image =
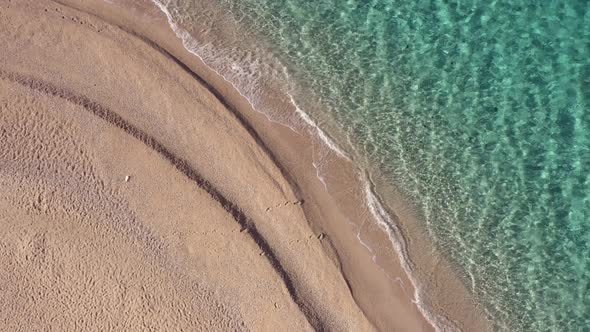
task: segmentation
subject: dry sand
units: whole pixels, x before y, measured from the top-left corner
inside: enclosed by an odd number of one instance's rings
[[[94,330],[145,331],[248,330],[419,331],[432,329],[412,301],[413,288],[392,253],[386,270],[373,263],[372,254],[357,240],[357,228],[345,222],[352,217],[334,201],[339,195],[327,195],[311,164],[312,154],[310,138],[270,122],[256,112],[230,86],[184,50],[159,11],[148,1],[131,2],[117,8],[103,1],[0,0],[0,267],[0,331],[68,330]],[[461,295],[453,301],[458,313],[453,319],[460,327],[483,326],[466,309],[471,303]],[[384,247],[388,241],[380,231],[376,233]],[[360,218],[369,218],[366,209],[357,212]],[[333,177],[353,177],[348,170]]]

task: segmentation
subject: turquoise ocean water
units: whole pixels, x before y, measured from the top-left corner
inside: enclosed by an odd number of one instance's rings
[[[334,120],[334,137],[346,137],[357,156],[361,156],[412,199],[437,247],[459,267],[471,291],[483,303],[497,330],[532,331],[590,331],[590,2],[583,0],[555,1],[499,0],[495,1],[451,0],[412,1],[384,0],[220,0],[211,7],[199,0],[159,2],[179,29],[183,29],[185,42],[246,95],[254,105],[264,107],[264,87],[273,79],[290,81],[283,89],[319,124]],[[233,20],[224,42],[200,44],[205,37],[219,33],[218,25],[229,17]],[[255,35],[260,44],[243,43],[245,36]]]

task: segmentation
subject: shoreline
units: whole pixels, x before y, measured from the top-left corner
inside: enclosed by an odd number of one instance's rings
[[[186,49],[167,24],[161,12],[150,9],[150,5],[125,4],[125,8],[116,9],[101,1],[88,1],[82,4],[66,1],[56,1],[97,17],[114,25],[163,53],[199,81],[212,96],[217,99],[247,132],[257,145],[273,162],[289,185],[294,197],[304,202],[302,208],[309,226],[320,237],[321,248],[340,272],[354,300],[374,327],[383,330],[387,327],[395,326],[401,328],[412,326],[421,330],[431,330],[429,323],[421,314],[413,299],[405,295],[416,293],[412,282],[390,250],[393,245],[375,223],[367,223],[367,212],[373,212],[370,207],[362,207],[363,195],[367,195],[358,176],[355,163],[328,155],[323,166],[333,171],[327,171],[324,179],[316,177],[318,170],[314,163],[318,138],[307,132],[298,133],[287,127],[276,123],[252,107],[252,103],[236,89],[231,83],[208,67]],[[442,258],[418,257],[418,248],[428,252],[426,240],[420,236],[410,237],[409,257],[420,264],[429,266],[423,274],[430,275],[432,283],[442,289],[428,295],[433,298],[429,306],[446,313],[450,307],[449,319],[465,330],[481,329],[485,322],[465,311],[471,304],[456,280],[448,290],[441,288],[450,281],[439,278],[436,268],[442,268],[447,279],[452,275]],[[393,193],[384,197],[386,209],[395,211],[394,216],[401,220],[417,219],[397,194]],[[366,232],[367,241],[374,244],[376,255],[366,250],[362,238],[363,228]],[[316,308],[318,302],[302,300],[300,307]],[[460,297],[443,304],[436,302],[450,294]],[[349,229],[341,229],[345,220],[354,225]],[[417,222],[415,227],[409,227],[411,233],[419,234]],[[297,294],[301,291],[292,286],[290,293]],[[273,265],[280,264],[281,258],[279,253]],[[268,244],[267,254],[275,252]],[[405,322],[398,321],[400,314],[404,316]],[[428,260],[437,261],[430,268]],[[401,233],[407,237],[407,229],[402,229]],[[229,193],[229,200],[238,199]],[[289,275],[288,271],[284,269],[283,274]],[[282,106],[282,110],[293,111]],[[311,321],[320,319],[307,317]]]
[[[389,194],[385,202],[374,190],[375,185],[367,174],[363,180],[361,175],[363,171],[355,163],[348,154],[341,149],[307,114],[298,107],[292,96],[288,94],[294,111],[307,126],[298,131],[289,124],[274,120],[269,115],[255,109],[254,104],[230,81],[221,74],[203,62],[203,58],[184,47],[186,51],[199,58],[205,67],[204,71],[212,71],[233,87],[235,92],[248,101],[250,111],[237,107],[238,112],[253,111],[262,115],[270,122],[286,127],[302,135],[310,135],[311,146],[324,145],[334,154],[338,156],[334,159],[341,159],[334,168],[336,172],[344,164],[350,163],[351,173],[335,181],[338,183],[331,184],[338,192],[339,180],[345,179],[345,183],[356,182],[358,187],[363,188],[366,195],[364,201],[373,215],[372,223],[377,223],[383,233],[387,234],[396,254],[406,279],[414,291],[414,296],[411,300],[418,308],[423,319],[427,321],[431,328],[445,331],[457,329],[464,330],[490,330],[489,323],[485,320],[483,311],[474,312],[477,317],[473,317],[468,313],[461,313],[458,321],[455,317],[456,312],[447,317],[446,307],[458,306],[459,311],[472,307],[474,303],[470,295],[465,295],[466,291],[461,281],[455,280],[451,282],[445,280],[453,291],[437,290],[440,298],[451,294],[456,295],[461,294],[465,297],[464,301],[455,299],[440,303],[435,299],[429,298],[428,294],[424,294],[424,290],[416,288],[417,281],[415,276],[410,277],[411,272],[418,273],[422,271],[410,271],[414,256],[408,252],[404,231],[400,230],[397,224],[404,223],[399,218],[404,218],[412,223],[411,232],[418,234],[424,231],[420,227],[417,214],[406,200],[393,186],[385,186]],[[399,273],[399,267],[388,269],[378,264],[379,254],[375,254],[375,249],[366,244],[361,238],[362,227],[366,224],[366,220],[359,225],[355,224],[358,228],[357,239],[371,253],[373,262],[393,281],[401,281],[403,292],[407,295],[402,279],[398,277],[394,279],[387,272],[392,270]],[[445,259],[438,253],[427,263],[432,263],[435,267],[425,273],[432,274],[435,268],[442,269],[446,278],[454,278],[457,274]],[[330,191],[324,177],[316,163],[314,156],[310,161],[316,171],[317,177],[327,191]],[[411,239],[424,249],[424,243],[429,246],[428,240],[423,234],[419,237]],[[426,297],[430,304],[428,309],[424,307],[425,303],[420,304],[422,297]],[[172,25],[170,14],[157,4],[166,15],[169,24]],[[375,241],[378,248],[383,240],[379,235]],[[175,29],[171,27],[179,39],[184,40]],[[388,204],[396,206],[396,210],[392,211]],[[313,131],[317,131],[318,137],[314,138]],[[442,279],[435,283],[436,287],[441,288],[437,285]],[[258,128],[255,120],[253,127]],[[393,211],[402,210],[400,214]],[[386,219],[391,222],[388,222],[381,219]],[[403,259],[408,262],[402,263]],[[425,264],[423,258],[421,263]],[[392,221],[398,219],[396,223]],[[407,222],[402,226],[407,226]],[[320,143],[315,140],[319,139]]]
[[[318,228],[318,233],[330,235],[330,230],[335,231],[340,225],[333,223],[331,225],[321,221],[323,213],[321,207],[330,206],[329,215],[339,215],[359,230],[353,235],[360,240],[363,227],[369,229],[369,241],[373,241],[378,253],[374,253],[375,249],[362,256],[371,257],[369,261],[375,265],[372,271],[383,274],[378,278],[378,285],[370,295],[362,294],[368,284],[376,281],[372,276],[356,277],[363,281],[356,293],[352,290],[354,298],[366,314],[370,316],[375,313],[367,313],[365,307],[374,307],[369,303],[378,295],[382,304],[390,302],[384,295],[383,290],[390,289],[386,294],[395,298],[396,303],[390,306],[416,311],[411,315],[419,315],[421,322],[421,330],[433,330],[437,320],[447,321],[441,328],[445,330],[452,330],[456,328],[463,330],[489,330],[488,322],[484,320],[482,312],[473,313],[465,310],[473,308],[473,303],[460,280],[453,280],[456,275],[444,258],[437,253],[434,258],[421,257],[423,265],[425,260],[432,265],[422,274],[430,274],[425,278],[433,278],[432,284],[439,289],[427,289],[439,293],[433,298],[432,294],[422,294],[429,303],[425,303],[439,318],[426,318],[427,312],[420,312],[414,298],[403,298],[409,294],[417,294],[424,291],[417,291],[398,259],[400,253],[392,247],[395,245],[385,229],[379,227],[374,219],[367,227],[365,212],[372,209],[366,205],[364,186],[363,179],[359,178],[357,165],[338,149],[334,150],[337,157],[333,159],[329,152],[324,167],[330,169],[324,177],[320,177],[320,171],[315,161],[318,151],[314,151],[317,147],[328,143],[311,135],[312,129],[304,127],[303,132],[297,131],[292,127],[273,119],[266,114],[255,109],[252,102],[245,96],[228,80],[210,67],[196,54],[186,49],[184,42],[169,26],[170,22],[166,19],[165,26],[151,27],[143,29],[141,33],[152,38],[158,34],[166,34],[167,28],[179,40],[175,41],[160,39],[154,43],[160,47],[169,42],[164,49],[203,80],[214,95],[219,99],[246,124],[252,127],[258,138],[267,142],[263,145],[268,149],[268,153],[291,151],[284,156],[273,156],[278,165],[290,164],[296,160],[311,167],[314,172],[307,171],[305,175],[294,175],[294,170],[288,168],[285,172],[293,178],[290,182],[298,192],[302,188],[312,188],[315,194],[322,189],[310,183],[319,180],[324,189],[332,188],[336,193],[348,190],[352,183],[356,183],[356,197],[340,197],[336,194],[326,192],[325,203],[315,211],[305,206],[304,209],[312,229]],[[403,225],[410,223],[411,232],[419,235],[410,241],[417,243],[416,247],[432,254],[433,252],[418,223],[418,217],[395,188],[388,186],[383,209],[387,211],[389,219],[392,215],[395,219],[403,218],[410,221]],[[391,313],[399,310],[382,308],[378,318],[369,319],[374,323],[380,319],[390,320]],[[338,265],[342,265],[341,254],[331,242],[326,252],[331,252]],[[343,273],[350,288],[354,277],[346,274],[356,273],[357,267],[349,266],[349,271]],[[298,108],[295,104],[288,105],[276,104],[282,110],[296,114]],[[415,250],[411,248],[409,252],[409,260],[415,259]],[[307,146],[300,141],[308,142],[309,148],[294,149],[294,146]],[[341,246],[340,251],[347,251],[349,242]],[[402,282],[399,290],[392,290],[398,282]],[[157,19],[158,14],[150,13],[150,19]],[[458,298],[436,301],[461,294]],[[308,179],[309,173],[316,175],[315,179]],[[361,213],[355,211],[359,205],[363,208]],[[367,248],[361,239],[358,244],[362,247]],[[274,147],[272,146],[280,141],[285,144]],[[408,235],[402,230],[402,241],[406,241],[403,237]],[[448,290],[440,286],[441,282],[445,286],[450,286]],[[142,13],[147,9],[143,7],[137,13]],[[288,133],[295,133],[295,137],[289,137]],[[301,160],[300,155],[310,156]],[[389,205],[396,207],[393,213]],[[349,221],[357,219],[359,224]],[[347,211],[346,206],[354,207]],[[308,126],[309,122],[302,118]],[[343,160],[340,156],[344,156],[347,160]],[[444,272],[436,271],[441,268]],[[321,132],[321,128],[314,126]],[[375,324],[387,326],[387,324]]]
[[[198,58],[205,67],[204,71],[211,71],[232,87],[235,92],[248,103],[249,111],[257,113],[265,117],[267,122],[268,121],[290,129],[300,135],[309,135],[312,147],[312,151],[318,145],[325,145],[337,155],[337,159],[344,159],[341,161],[352,164],[350,168],[355,168],[353,160],[349,157],[347,153],[341,150],[311,118],[297,106],[291,95],[289,95],[294,112],[306,123],[309,128],[303,129],[304,133],[298,131],[288,124],[276,121],[263,112],[256,110],[253,103],[228,79],[205,63],[202,57],[186,49],[186,45],[184,45],[186,51]],[[425,312],[421,306],[417,306],[420,311],[421,316],[431,327],[422,326],[423,330],[429,330],[430,328],[439,329],[436,321]],[[313,157],[308,162],[315,168],[317,178],[323,185],[330,196],[328,186],[324,178],[320,173],[319,165],[317,166]],[[173,27],[172,18],[165,8],[161,7],[159,4],[155,4],[165,14],[169,24],[179,39],[184,42],[184,38],[178,35],[177,27]],[[373,261],[379,268],[383,269],[376,261],[376,256],[373,249],[360,239],[360,227],[357,236],[361,245],[367,248],[373,257]],[[375,211],[374,204],[382,204],[374,200],[368,208],[372,213],[376,223],[379,217]],[[442,330],[455,329],[448,322],[442,326]],[[407,295],[407,290],[404,288],[402,279],[398,276],[396,279],[400,281],[404,293]],[[309,132],[316,131],[320,142],[318,143],[311,133]],[[239,113],[245,110],[238,107],[235,111]],[[415,289],[413,282],[410,282],[411,289]],[[350,177],[359,178],[355,175],[349,174]],[[386,273],[387,277],[391,279],[391,276]],[[370,191],[366,191],[367,197]],[[384,228],[383,232],[388,233]],[[252,125],[256,128],[256,123]],[[410,302],[415,302],[412,298]],[[200,76],[202,72],[197,73]],[[374,195],[372,190],[370,194]],[[395,240],[400,242],[400,239]],[[414,294],[419,294],[415,291]],[[312,155],[316,153],[312,152]],[[383,210],[380,206],[378,207]]]

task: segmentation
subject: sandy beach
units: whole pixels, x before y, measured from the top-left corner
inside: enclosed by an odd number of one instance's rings
[[[360,203],[365,195],[346,161],[334,159],[325,165],[334,169],[327,181],[334,190],[329,194],[313,168],[313,138],[267,120],[265,116],[255,111],[241,95],[185,49],[168,25],[165,17],[150,1],[132,1],[115,5],[102,1],[4,1],[0,2],[0,141],[0,264],[0,330],[15,331],[51,330],[184,331],[208,330],[427,331],[434,330],[414,301],[414,290],[385,233],[371,221],[368,208]],[[443,279],[431,305],[447,313],[447,319],[461,329],[473,331],[488,329],[460,281]],[[380,248],[380,255],[369,251],[357,237],[363,227],[363,233]],[[433,281],[444,268],[441,263],[431,268]],[[418,248],[426,242],[415,239]]]

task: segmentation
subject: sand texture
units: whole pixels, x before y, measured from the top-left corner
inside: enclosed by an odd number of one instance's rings
[[[264,119],[213,73],[205,71],[197,59],[187,52],[166,24],[165,17],[148,1],[131,1],[124,12],[103,1],[0,0],[0,261],[0,331],[218,331],[222,330],[291,331],[317,330],[336,331],[416,331],[432,329],[412,302],[412,288],[396,263],[392,263],[399,276],[395,282],[372,262],[372,255],[362,246],[319,180],[311,163],[311,146],[302,136]]]
[[[302,211],[277,168],[233,116],[186,71],[137,37],[84,14],[45,1],[2,2],[0,33],[2,44],[0,79],[0,208],[0,263],[3,268],[0,277],[0,330],[229,330],[278,328],[300,330],[322,327],[365,328],[371,327],[352,300],[342,277],[323,253],[316,237],[304,222]],[[250,205],[242,207],[236,202],[237,195],[247,195]],[[280,255],[267,235],[281,241]],[[292,276],[288,268],[307,272]],[[264,209],[281,204],[269,215]],[[336,306],[313,308],[319,302]],[[282,263],[283,255],[290,260],[288,267]]]

